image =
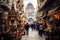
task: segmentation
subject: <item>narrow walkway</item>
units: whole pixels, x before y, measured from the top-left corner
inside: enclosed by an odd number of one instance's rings
[[[38,31],[34,30],[32,31],[31,27],[30,29],[29,27],[29,35],[28,36],[26,35],[22,37],[22,40],[45,40],[45,39],[44,35],[43,37],[41,37],[38,35]]]

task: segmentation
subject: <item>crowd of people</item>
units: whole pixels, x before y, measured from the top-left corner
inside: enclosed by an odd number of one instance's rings
[[[28,36],[29,34],[29,28],[31,28],[33,32],[34,30],[38,31],[38,35],[42,37],[44,33],[44,26],[43,28],[42,24],[38,23],[34,23],[30,24],[26,23],[24,29],[25,27],[25,29],[27,33]]]

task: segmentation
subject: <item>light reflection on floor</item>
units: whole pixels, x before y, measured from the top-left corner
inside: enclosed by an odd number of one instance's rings
[[[29,35],[27,36],[28,35],[22,36],[22,39],[20,40],[45,40],[45,37],[43,37],[45,36],[41,37],[38,35],[38,31],[34,30],[32,31],[31,27],[30,29],[29,27]]]

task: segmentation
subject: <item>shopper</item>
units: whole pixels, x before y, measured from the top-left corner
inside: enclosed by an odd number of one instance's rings
[[[29,32],[29,26],[27,22],[24,28],[26,29],[27,33],[28,36]]]
[[[42,36],[43,34],[43,26],[41,24],[39,27],[39,35]]]

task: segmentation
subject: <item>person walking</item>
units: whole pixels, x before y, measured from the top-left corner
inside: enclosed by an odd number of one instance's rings
[[[28,23],[27,23],[24,28],[25,28],[26,32],[27,30],[27,36],[29,33],[29,27]]]
[[[42,38],[43,32],[43,26],[41,24],[39,27],[39,34]]]
[[[31,26],[32,32],[34,29],[34,24],[32,24]]]

